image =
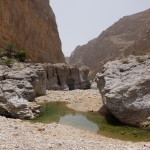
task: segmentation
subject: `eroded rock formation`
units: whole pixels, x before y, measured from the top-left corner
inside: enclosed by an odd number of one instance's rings
[[[47,77],[47,89],[50,90],[66,90],[83,89],[89,89],[91,85],[89,80],[88,78],[89,70],[86,68],[79,69],[75,66],[68,65],[61,63],[63,64],[59,63],[61,64],[47,64],[44,66],[46,71]]]
[[[12,43],[17,47],[15,48],[19,50],[23,50],[27,51],[28,59],[35,62],[40,62],[61,63],[65,61],[64,56],[61,50],[61,43],[58,32],[56,23],[55,16],[49,4],[49,0],[0,0],[0,50],[4,50],[3,49],[7,44]]]
[[[41,64],[19,63],[15,63],[12,67],[12,68],[5,66],[0,65],[0,115],[10,116],[16,118],[25,118],[30,119],[34,118],[34,115],[39,112],[39,105],[32,103],[36,97],[46,94],[46,89],[51,90],[65,90],[82,89],[86,89],[90,88],[90,83],[88,79],[88,75],[89,71],[86,69],[79,70],[76,66],[71,66],[63,64]]]
[[[90,41],[86,44],[82,46],[78,46],[72,53],[70,57],[69,62],[71,64],[76,64],[79,66],[83,65],[89,67],[92,72],[95,73],[102,70],[102,66],[107,62],[115,59],[116,58],[121,58],[125,56],[127,56],[131,54],[138,55],[143,53],[150,52],[150,9],[149,8],[148,10],[129,16],[124,17],[117,22],[106,30],[101,33],[100,36]]]
[[[137,57],[133,56],[126,59],[113,61],[106,63],[104,66],[103,74],[99,73],[96,78],[97,83],[101,94],[102,94],[104,104],[112,114],[122,122],[138,126],[149,126],[150,128],[150,55],[145,55],[147,56],[141,56]]]

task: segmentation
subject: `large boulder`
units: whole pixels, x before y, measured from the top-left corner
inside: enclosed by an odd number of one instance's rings
[[[21,118],[32,119],[34,116],[32,110],[29,109],[28,99],[29,101],[33,96],[34,92],[32,86],[29,82],[25,81],[21,81],[9,79],[10,80],[6,80],[0,81],[0,114],[3,115],[12,117],[17,118]]]
[[[110,62],[109,62],[104,65],[103,74],[99,73],[97,74],[96,79],[100,92],[102,95],[104,105],[105,105],[112,114],[122,122],[125,123],[138,126],[144,126],[142,125],[149,126],[150,128],[150,55],[145,55],[147,56],[130,57],[122,60],[118,60]]]
[[[66,90],[81,89],[85,89],[90,88],[90,83],[88,79],[88,70],[86,69],[82,69],[81,71],[75,66],[71,66],[64,64],[44,64],[32,63],[34,64],[26,63],[15,63],[12,67],[12,68],[5,66],[0,65],[0,115],[3,115],[16,118],[27,119],[25,118],[30,119],[34,118],[35,114],[40,112],[39,111],[39,105],[33,102],[35,98],[46,94],[46,90]]]
[[[30,119],[34,118],[35,113],[39,112],[38,109],[39,109],[39,105],[35,104],[34,107],[30,102],[34,101],[35,97],[43,95],[46,93],[46,75],[44,69],[41,65],[35,64],[36,65],[26,64],[13,64],[15,65],[11,68],[6,67],[8,66],[0,66],[1,69],[0,74],[0,114],[3,115],[16,118],[26,119]]]
[[[16,69],[15,67],[10,70],[12,71],[8,71],[4,73],[4,79],[10,79],[22,81],[22,80],[29,81],[27,82],[31,83],[32,87],[33,87],[34,93],[32,98],[30,98],[30,101],[33,101],[35,97],[40,96],[46,94],[46,76],[44,68],[43,69],[42,65],[38,64],[30,65],[32,64],[24,64],[21,69],[21,67],[20,64],[16,64],[13,66],[18,65],[18,66]]]

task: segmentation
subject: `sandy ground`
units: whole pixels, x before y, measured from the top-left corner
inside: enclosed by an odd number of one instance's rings
[[[69,103],[67,105],[68,107],[78,111],[84,111],[82,112],[93,111],[98,111],[102,105],[102,102],[100,94],[98,90],[75,90],[71,91],[47,91],[47,94],[44,96],[43,96],[36,98],[36,100],[38,103],[49,102],[59,101],[61,102],[65,102]]]
[[[127,142],[109,138],[95,134],[95,133],[83,130],[77,129],[73,127],[68,126],[54,123],[50,124],[46,124],[38,123],[34,124],[17,119],[9,119],[4,117],[0,117],[0,150],[150,150],[150,142],[138,142],[140,143]],[[95,90],[84,90],[86,91],[78,90],[66,92],[62,91],[47,91],[47,95],[40,97],[35,100],[40,103],[54,101],[64,101],[68,102],[69,107],[73,108],[80,111],[97,111],[101,107],[102,103],[100,97],[99,92]]]

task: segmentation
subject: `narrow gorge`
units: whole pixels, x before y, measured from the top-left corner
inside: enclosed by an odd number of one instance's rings
[[[82,46],[78,46],[72,53],[70,58],[64,56],[55,16],[52,8],[51,1],[47,0],[0,0],[0,98],[0,150],[80,150],[96,150],[100,149],[107,150],[150,150],[150,144],[150,74],[150,55],[146,53],[150,52],[149,38],[150,40],[150,9],[133,15],[124,17],[106,30],[102,32],[100,36],[90,41],[86,44]],[[131,53],[132,54],[141,56],[132,56],[128,57]]]

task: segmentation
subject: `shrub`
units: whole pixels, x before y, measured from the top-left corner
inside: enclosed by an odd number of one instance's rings
[[[25,62],[26,56],[26,51],[21,50],[16,52],[15,48],[13,44],[8,44],[4,49],[4,51],[2,52],[0,52],[0,64],[5,65],[9,67],[11,67],[13,63],[17,60],[20,62]]]
[[[143,56],[147,54],[145,51],[138,51],[137,55],[139,56]]]
[[[16,61],[13,59],[8,59],[10,58],[4,60],[0,60],[0,65],[5,65],[9,67],[12,67],[12,64]]]
[[[17,61],[24,62],[25,62],[26,56],[26,51],[20,50],[22,51],[18,51],[16,54],[16,58],[19,60]]]
[[[15,53],[15,48],[13,44],[11,43],[9,44],[4,48],[5,52],[4,54],[6,54],[4,55],[11,59],[12,58],[14,57]]]

